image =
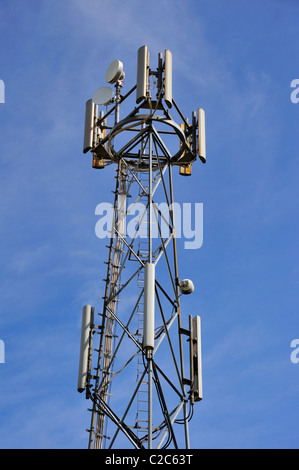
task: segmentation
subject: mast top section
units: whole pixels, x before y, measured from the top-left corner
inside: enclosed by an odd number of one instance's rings
[[[167,49],[162,53],[158,53],[158,62],[156,70],[150,68],[148,49],[146,45],[138,48],[137,59],[137,82],[124,96],[121,92],[123,86],[125,75],[122,62],[117,59],[110,64],[106,73],[106,82],[115,85],[115,92],[109,87],[100,87],[86,103],[85,129],[84,136],[83,153],[91,152],[93,156],[93,168],[104,168],[108,163],[118,162],[121,158],[125,158],[128,164],[138,169],[148,169],[148,164],[146,152],[140,152],[140,146],[146,148],[147,139],[150,133],[155,137],[158,150],[157,157],[160,161],[154,163],[159,164],[166,163],[180,166],[180,174],[191,175],[191,165],[198,157],[204,164],[206,160],[205,137],[205,114],[202,108],[193,111],[190,122],[183,114],[174,99],[172,89],[172,53]],[[120,119],[120,111],[126,106],[122,105],[131,98],[135,91],[135,104],[133,108],[124,118]],[[167,147],[159,141],[162,135],[167,141]],[[169,113],[176,112],[176,119]],[[150,85],[151,80],[154,84],[154,90]],[[98,108],[105,106],[105,111]],[[114,115],[114,122],[109,122]]]

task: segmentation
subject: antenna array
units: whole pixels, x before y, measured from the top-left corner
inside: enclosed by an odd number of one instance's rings
[[[168,50],[158,54],[157,69],[150,68],[148,47],[143,45],[137,52],[137,83],[125,96],[121,93],[125,76],[122,61],[114,60],[107,70],[106,81],[115,86],[115,93],[109,86],[98,89],[86,104],[83,154],[91,151],[93,169],[103,169],[113,163],[116,167],[116,184],[114,194],[113,214],[102,308],[96,321],[95,308],[88,305],[83,307],[78,387],[92,403],[89,436],[89,448],[124,447],[124,442],[136,448],[190,448],[188,423],[192,416],[194,403],[202,399],[201,346],[201,324],[199,316],[189,316],[189,327],[183,329],[180,300],[181,294],[191,294],[195,288],[191,280],[179,280],[176,239],[172,168],[179,167],[179,175],[190,176],[193,163],[198,159],[206,163],[205,134],[205,114],[202,108],[192,113],[190,125],[174,100],[172,90],[172,53]],[[135,105],[128,115],[120,119],[121,104],[133,97],[135,91]],[[125,218],[141,207],[129,234]],[[152,96],[149,84],[151,77],[156,85],[156,95]],[[189,351],[187,369],[184,357],[186,346]],[[176,113],[181,124],[177,124],[169,111]],[[99,106],[112,106],[105,111],[99,110]]]

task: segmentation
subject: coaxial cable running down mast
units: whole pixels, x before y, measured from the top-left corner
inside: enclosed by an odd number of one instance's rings
[[[175,227],[176,205],[174,201],[172,170],[177,167],[181,176],[190,176],[193,163],[198,159],[206,163],[205,138],[205,114],[202,108],[193,113],[190,122],[183,115],[172,95],[172,53],[168,50],[158,54],[157,69],[150,69],[148,47],[144,46],[137,51],[137,83],[126,95],[121,94],[125,77],[122,61],[114,60],[106,72],[106,82],[115,85],[115,93],[111,87],[100,87],[86,104],[84,142],[83,153],[91,152],[93,168],[103,170],[109,165],[114,165],[116,170],[116,184],[114,194],[113,211],[103,304],[96,320],[94,307],[86,304],[83,309],[78,385],[78,392],[84,392],[91,403],[91,418],[88,447],[97,449],[133,447],[137,449],[190,448],[188,424],[192,416],[194,403],[202,399],[201,348],[201,318],[190,314],[187,327],[183,328],[180,297],[193,293],[194,286],[191,280],[179,278]],[[123,107],[135,94],[135,105],[126,117],[120,118]],[[153,81],[156,92],[152,97],[149,81]],[[180,124],[176,124],[169,110],[178,116]],[[127,225],[128,215],[137,214]],[[106,106],[106,113],[99,111],[99,106]],[[183,356],[187,348],[187,361]]]

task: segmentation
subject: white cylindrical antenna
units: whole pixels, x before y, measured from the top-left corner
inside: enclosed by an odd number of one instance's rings
[[[149,57],[149,53],[146,45],[138,48],[137,63],[137,78],[136,101],[137,104],[146,98],[148,89],[148,75]]]
[[[87,153],[93,146],[94,139],[95,119],[95,103],[91,100],[93,99],[89,99],[86,103],[85,121],[84,138],[83,149],[83,153]]]
[[[155,265],[152,263],[146,263],[144,270],[144,310],[143,343],[143,348],[153,350],[154,348],[154,340],[155,318]]]
[[[79,364],[78,383],[77,390],[81,393],[85,390],[87,381],[88,363],[89,345],[90,339],[90,335],[92,319],[92,313],[91,315],[92,310],[90,305],[86,305],[83,307],[82,318],[81,338],[80,351]]]
[[[204,164],[206,161],[206,148],[205,127],[205,111],[199,107],[198,112],[198,154],[200,159]]]
[[[172,53],[167,48],[165,51],[165,93],[164,98],[167,105],[170,109],[172,106]]]

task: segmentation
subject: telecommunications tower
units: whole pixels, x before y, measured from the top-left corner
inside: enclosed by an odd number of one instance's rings
[[[175,219],[181,216],[179,205],[174,202],[172,170],[176,168],[181,176],[190,176],[193,163],[198,159],[205,163],[205,112],[200,108],[193,112],[190,121],[182,113],[172,95],[172,53],[168,50],[158,54],[157,68],[150,68],[148,47],[144,46],[137,51],[137,83],[127,94],[122,94],[124,78],[123,63],[119,60],[113,60],[106,73],[106,82],[115,86],[115,90],[109,86],[98,88],[86,104],[84,142],[83,153],[92,152],[92,168],[104,170],[108,165],[113,165],[116,173],[114,196],[107,219],[111,222],[103,303],[97,312],[90,304],[83,307],[78,386],[78,392],[84,392],[90,403],[91,416],[88,447],[97,449],[133,447],[137,449],[190,448],[190,441],[188,423],[192,417],[194,403],[202,399],[201,348],[201,321],[198,315],[182,315],[180,296],[194,292],[192,280],[180,279],[178,269]],[[133,97],[134,105],[128,108],[128,104]],[[173,119],[172,114],[176,114],[179,124]]]

